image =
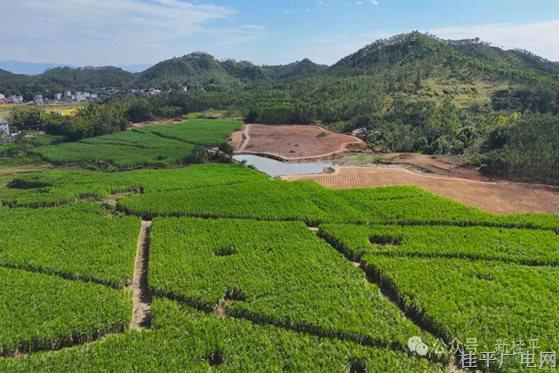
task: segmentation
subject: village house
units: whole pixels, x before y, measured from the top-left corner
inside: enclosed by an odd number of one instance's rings
[[[16,104],[22,103],[23,101],[23,97],[20,95],[11,95],[9,99],[11,103]]]

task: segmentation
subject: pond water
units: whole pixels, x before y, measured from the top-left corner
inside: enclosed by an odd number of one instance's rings
[[[232,157],[239,162],[245,161],[248,165],[252,165],[257,169],[273,177],[303,174],[321,173],[326,168],[333,166],[333,162],[327,161],[321,161],[301,163],[289,163],[255,155],[236,155]]]

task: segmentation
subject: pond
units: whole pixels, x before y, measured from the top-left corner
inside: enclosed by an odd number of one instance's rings
[[[326,168],[333,166],[333,162],[327,161],[321,161],[301,163],[292,163],[282,162],[274,159],[253,155],[236,155],[232,157],[239,162],[245,161],[248,164],[265,173],[272,177],[281,176],[321,173]]]

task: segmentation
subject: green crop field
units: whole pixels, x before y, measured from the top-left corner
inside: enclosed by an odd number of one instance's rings
[[[60,276],[104,283],[117,287],[125,285],[132,277],[136,247],[135,241],[138,234],[139,220],[131,217],[113,217],[106,210],[98,206],[85,204],[74,205],[47,209],[0,209],[0,266],[28,269]]]
[[[161,137],[173,139],[190,143],[208,146],[216,146],[221,142],[225,141],[232,132],[240,130],[243,126],[242,122],[235,120],[220,120],[198,119],[193,119],[182,123],[173,125],[150,126],[135,130],[142,134],[150,133]]]
[[[332,371],[345,372],[350,368],[357,369],[364,366],[371,371],[407,372],[412,371],[434,372],[443,371],[441,365],[409,356],[405,353],[380,348],[364,346],[357,343],[320,338],[271,326],[259,325],[243,320],[231,318],[222,318],[202,313],[168,300],[155,299],[153,303],[154,322],[150,330],[141,332],[126,332],[120,335],[112,335],[99,342],[60,351],[26,355],[17,360],[0,360],[0,369],[4,371],[34,371],[38,370],[59,371],[183,371],[206,372],[211,368],[228,371]]]
[[[78,164],[102,167],[111,167],[119,169],[131,169],[141,167],[165,167],[177,164],[196,163],[196,146],[214,146],[226,140],[232,132],[241,128],[243,124],[239,121],[223,120],[202,120],[198,119],[182,122],[178,124],[160,125],[154,125],[140,129],[90,138],[79,141],[35,148],[32,153],[51,163],[58,165],[71,164]]]
[[[56,349],[98,339],[102,336],[111,332],[119,332],[125,329],[129,322],[131,302],[129,295],[100,285],[68,281],[55,277],[14,269],[0,268],[0,301],[2,305],[0,316],[0,358],[17,354]]]
[[[263,222],[243,220],[202,220],[188,218],[184,219],[156,219],[152,228],[150,266],[150,284],[155,294],[164,294],[204,308],[215,308],[221,300],[228,301],[227,312],[248,319],[282,325],[297,330],[311,330],[324,335],[341,335],[354,336],[382,345],[392,346],[399,344],[402,350],[410,334],[418,335],[422,332],[414,325],[402,317],[398,309],[380,295],[377,287],[364,281],[362,273],[319,239],[302,222]]]
[[[540,265],[559,265],[559,235],[551,231],[494,228],[486,227],[418,226],[406,227],[377,225],[369,227],[343,224],[326,224],[321,226],[321,233],[328,241],[341,248],[342,251],[359,258],[369,252],[379,255],[407,257],[438,257],[495,260],[525,264]]]
[[[533,353],[537,367],[549,368],[551,353],[559,350],[557,330],[559,323],[559,216],[548,214],[493,215],[410,186],[333,190],[308,181],[291,182],[274,179],[241,164],[214,163],[190,164],[192,153],[217,146],[242,125],[239,121],[194,119],[175,124],[147,126],[130,131],[59,144],[38,143],[30,151],[60,166],[30,173],[24,169],[1,174],[0,185],[0,372],[50,371],[123,372],[163,371],[418,372],[456,371],[462,365],[465,352],[476,354],[479,370],[526,369],[525,353]],[[482,352],[493,352],[492,359],[483,360]],[[470,350],[475,338],[477,351]]]
[[[559,300],[556,295],[559,284],[559,271],[557,267],[533,267],[493,262],[444,259],[402,259],[378,256],[364,256],[363,262],[385,286],[397,289],[401,302],[407,307],[423,314],[431,325],[449,340],[454,338],[465,343],[468,338],[476,337],[480,351],[491,351],[500,340],[511,342],[522,340],[528,347],[529,339],[537,339],[540,351],[555,351],[559,343],[557,328],[559,321]],[[507,360],[518,359],[518,356],[506,356]]]

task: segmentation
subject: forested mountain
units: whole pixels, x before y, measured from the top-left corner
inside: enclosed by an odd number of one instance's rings
[[[247,120],[271,123],[303,123],[320,122],[344,133],[360,127],[367,142],[388,151],[417,151],[432,154],[459,154],[493,172],[557,183],[557,174],[549,170],[559,169],[559,154],[547,152],[545,162],[536,156],[538,148],[559,149],[559,65],[525,51],[515,50],[506,51],[475,39],[452,41],[439,39],[430,35],[413,32],[377,41],[342,59],[331,67],[318,65],[307,59],[286,65],[258,66],[246,61],[218,60],[208,54],[199,52],[163,61],[140,73],[129,73],[117,68],[57,68],[33,77],[0,71],[0,93],[21,92],[28,98],[35,93],[49,93],[66,89],[94,89],[109,86],[126,89],[137,88],[172,89],[176,94],[169,97],[126,99],[133,103],[134,118],[149,118],[212,108],[231,109],[245,116]],[[530,151],[521,149],[521,143],[529,144]],[[181,93],[184,86],[188,86],[188,94]]]
[[[129,86],[133,80],[134,75],[119,68],[110,66],[106,67],[85,67],[81,68],[59,67],[48,70],[41,74],[32,76],[27,75],[15,74],[0,70],[0,93],[9,94],[21,94],[27,99],[31,99],[34,95],[39,94],[47,96],[51,96],[55,93],[67,90],[98,90],[104,88],[124,88]]]
[[[383,77],[382,84],[396,85],[393,90],[408,89],[409,81],[419,90],[423,81],[433,86],[433,90],[455,85],[456,81],[468,84],[482,83],[484,95],[505,86],[527,85],[531,88],[556,83],[559,72],[559,65],[525,51],[514,50],[506,51],[475,39],[471,40],[445,41],[426,34],[415,32],[377,41],[342,59],[331,67],[317,64],[308,59],[285,65],[259,66],[247,61],[226,60],[221,62],[208,54],[199,52],[163,61],[139,73],[131,73],[115,67],[85,68],[58,67],[34,76],[17,75],[4,71],[0,74],[0,90],[4,93],[19,93],[29,97],[38,93],[47,95],[65,90],[93,90],[106,87],[125,88],[156,88],[163,89],[188,87],[194,89],[215,91],[236,89],[273,82],[285,82],[299,79],[316,78],[321,79],[347,77]],[[471,96],[477,96],[479,92],[473,92]]]
[[[306,58],[305,59],[286,65],[282,65],[264,66],[264,68],[267,72],[268,76],[273,79],[280,80],[286,80],[290,79],[311,77],[317,75],[322,72],[326,70],[329,66],[317,64],[313,62],[310,59]]]

